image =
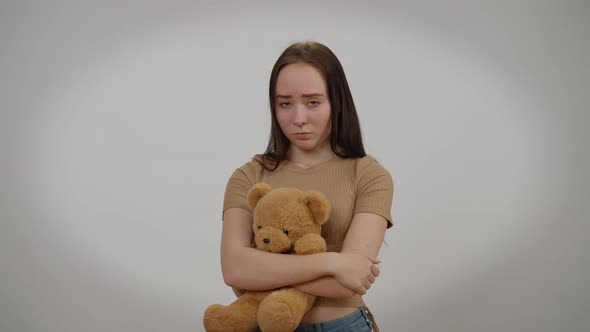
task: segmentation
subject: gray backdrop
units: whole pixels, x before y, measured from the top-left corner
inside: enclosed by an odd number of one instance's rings
[[[0,331],[200,331],[203,311],[208,304],[233,302],[233,293],[223,282],[218,258],[224,185],[232,172],[266,147],[269,130],[268,81],[272,65],[283,49],[294,41],[317,40],[331,48],[343,63],[360,117],[367,151],[389,169],[395,181],[394,228],[388,231],[381,253],[382,275],[365,298],[384,331],[587,331],[590,327],[588,232],[590,169],[588,124],[590,4],[586,1],[516,1],[298,2],[96,1],[11,1],[0,4],[1,52],[1,130]]]

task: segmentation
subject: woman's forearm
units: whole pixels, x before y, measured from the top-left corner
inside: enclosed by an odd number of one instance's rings
[[[341,284],[334,278],[330,276],[320,278],[295,285],[292,286],[306,293],[318,296],[337,298],[346,298],[354,296],[356,293],[352,290],[346,287]]]
[[[242,295],[247,291],[242,289],[241,289],[233,287],[232,288],[232,289],[234,293],[237,296],[235,297],[240,297]]]
[[[231,252],[222,253],[222,268],[224,279],[226,284],[232,287],[248,290],[268,290],[295,284],[299,284],[326,276],[331,275],[332,271],[330,268],[331,264],[337,253],[330,252],[307,255],[288,255],[265,252],[254,248],[240,248]]]

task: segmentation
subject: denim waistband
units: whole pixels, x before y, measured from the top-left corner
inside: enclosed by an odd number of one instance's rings
[[[371,325],[367,312],[365,307],[360,307],[352,313],[337,319],[324,322],[320,323],[301,323],[294,332],[307,332],[330,331],[338,331],[338,328],[340,328],[348,326],[360,319],[363,319],[367,321],[367,324]]]

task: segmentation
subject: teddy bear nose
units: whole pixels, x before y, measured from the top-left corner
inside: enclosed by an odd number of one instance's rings
[[[270,239],[269,238],[265,238],[264,237],[263,242],[266,244],[270,243]]]

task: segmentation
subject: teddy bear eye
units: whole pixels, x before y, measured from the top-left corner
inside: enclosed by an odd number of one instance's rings
[[[260,224],[257,228],[260,230],[262,227]]]
[[[283,229],[283,231],[287,236],[289,233],[290,232],[286,229]]]

